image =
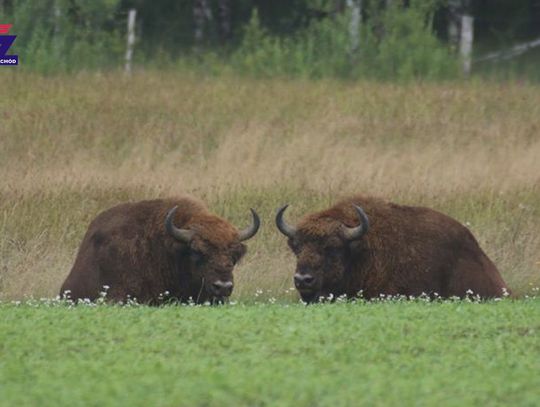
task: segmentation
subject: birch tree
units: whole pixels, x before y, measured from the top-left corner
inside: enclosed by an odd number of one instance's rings
[[[201,45],[205,38],[205,30],[207,33],[209,25],[212,20],[212,11],[208,0],[195,0],[193,8],[194,26],[195,24],[194,36],[196,47]]]
[[[221,42],[223,43],[229,40],[231,36],[231,17],[230,0],[218,0],[218,5],[219,29]]]

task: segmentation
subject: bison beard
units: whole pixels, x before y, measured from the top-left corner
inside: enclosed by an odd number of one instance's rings
[[[107,299],[122,302],[131,298],[143,303],[158,305],[164,300],[194,301],[200,303],[207,301],[221,302],[231,294],[233,287],[233,268],[245,253],[246,247],[241,242],[252,237],[257,233],[260,223],[258,215],[252,210],[252,224],[241,232],[228,222],[210,213],[202,203],[188,197],[175,199],[156,200],[122,204],[102,212],[91,223],[81,245],[73,267],[61,288],[60,295],[74,300],[87,298],[93,300],[98,298],[104,287],[108,287]]]
[[[293,281],[304,302],[316,302],[320,297],[339,296],[356,297],[361,293],[363,297],[369,299],[385,295],[419,296],[423,294],[447,298],[456,296],[462,298],[472,293],[483,298],[501,297],[509,291],[496,267],[479,246],[476,240],[469,230],[454,219],[428,208],[398,205],[369,197],[358,196],[341,201],[329,209],[306,216],[295,226],[288,225],[283,218],[287,205],[278,210],[276,217],[276,225],[281,232],[288,237],[288,244],[297,257],[297,266]]]

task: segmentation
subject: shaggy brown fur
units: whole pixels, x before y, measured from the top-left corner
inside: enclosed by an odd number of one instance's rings
[[[169,292],[165,297],[185,301],[192,299],[197,302],[215,299],[211,285],[217,281],[233,282],[233,268],[246,251],[245,245],[239,242],[239,233],[235,227],[225,220],[210,213],[202,203],[186,196],[176,199],[155,200],[122,204],[102,212],[91,223],[78,252],[73,268],[61,288],[61,295],[67,294],[72,299],[87,298],[93,300],[108,286],[107,298],[116,301],[125,301],[129,296],[141,302],[155,304],[159,302],[164,293]],[[176,240],[166,230],[164,223],[167,213],[173,206],[178,206],[174,220],[175,226],[196,231],[189,245]]]
[[[294,238],[289,238],[289,245],[297,257],[297,276],[309,274],[314,278],[313,285],[306,289],[299,289],[302,298],[309,303],[321,297],[346,295],[353,298],[361,292],[365,298],[373,298],[382,295],[397,295],[418,296],[424,293],[433,297],[437,293],[440,297],[466,296],[468,289],[483,298],[500,297],[508,289],[496,267],[482,250],[469,230],[454,219],[428,208],[399,205],[364,196],[357,196],[344,200],[329,209],[306,216],[299,222]],[[359,221],[353,203],[363,208],[369,219],[369,231],[358,240],[349,242],[338,232],[342,224],[351,227],[357,226]]]

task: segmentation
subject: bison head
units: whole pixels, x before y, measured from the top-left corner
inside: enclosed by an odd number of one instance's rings
[[[339,293],[351,255],[354,244],[368,231],[369,221],[364,211],[359,206],[353,205],[351,209],[360,220],[360,225],[352,227],[347,226],[337,219],[344,215],[334,216],[330,213],[317,214],[306,217],[298,226],[291,226],[284,221],[283,214],[289,205],[285,205],[277,211],[276,224],[281,233],[288,237],[288,243],[297,258],[297,262],[294,283],[304,302],[315,302],[322,296],[326,297],[331,294]]]
[[[242,258],[246,251],[246,247],[242,242],[251,238],[256,234],[260,226],[260,219],[256,212],[251,208],[252,220],[251,226],[239,232],[232,224],[216,216],[210,215],[200,216],[191,220],[184,228],[177,228],[173,222],[177,207],[173,207],[168,213],[165,220],[165,228],[169,235],[173,237],[180,246],[178,253],[183,262],[187,262],[188,268],[191,272],[193,283],[201,288],[196,300],[209,298],[213,302],[221,302],[231,295],[234,283],[233,278],[233,269],[236,263]]]

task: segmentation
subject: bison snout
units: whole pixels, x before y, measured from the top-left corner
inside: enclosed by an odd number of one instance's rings
[[[315,278],[310,274],[304,274],[296,273],[294,276],[294,282],[297,289],[307,289],[311,288],[314,284],[315,282]]]
[[[214,282],[213,282],[211,286],[211,289],[213,293],[216,297],[227,297],[231,295],[234,286],[232,281],[224,281],[218,280]]]

